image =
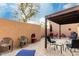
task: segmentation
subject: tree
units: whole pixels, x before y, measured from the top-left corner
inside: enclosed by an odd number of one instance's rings
[[[28,20],[33,16],[37,14],[39,6],[38,4],[28,3],[20,3],[18,7],[19,11],[21,17],[23,22],[27,22],[27,20]]]

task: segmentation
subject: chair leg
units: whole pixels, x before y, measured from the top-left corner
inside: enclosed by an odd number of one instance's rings
[[[72,48],[67,48],[70,52],[72,55],[73,57],[74,55],[72,51]],[[66,49],[66,48],[65,47],[65,49]]]
[[[9,51],[11,48],[11,46],[9,46]]]
[[[53,44],[54,50],[55,52],[56,48],[56,45]]]
[[[65,50],[65,46],[63,44],[63,52]]]
[[[72,49],[70,49],[70,51],[72,55],[73,57],[74,55],[72,51]]]
[[[61,55],[62,53],[62,45],[61,47]]]
[[[54,50],[56,50],[56,45],[54,45]]]
[[[76,49],[74,49],[74,52],[76,52]]]
[[[58,46],[56,44],[56,49],[58,49]]]
[[[67,48],[65,45],[64,48],[65,53]]]

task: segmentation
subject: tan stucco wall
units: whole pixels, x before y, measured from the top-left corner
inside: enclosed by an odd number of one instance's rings
[[[0,19],[0,40],[4,38],[5,37],[11,37],[13,39],[14,43],[14,47],[17,47],[19,45],[19,41],[18,38],[23,35],[27,37],[28,38],[28,42],[31,42],[31,34],[34,33],[36,34],[36,38],[39,40],[40,40],[42,33],[41,35],[42,31],[41,33],[41,27],[38,25],[25,23],[21,23],[19,22],[13,21],[2,19]]]
[[[79,33],[78,32],[79,32],[78,27],[79,27],[79,23],[74,23],[76,24],[69,24],[61,25],[61,35],[62,33],[66,35],[66,36],[70,36],[70,33],[73,31],[77,32],[78,34],[79,37]],[[49,21],[49,24],[52,24],[53,33],[55,34],[56,33],[60,34],[59,33],[59,24]],[[70,31],[67,29],[71,28],[71,31]],[[49,29],[48,32],[49,34]]]
[[[70,24],[62,25],[61,28],[61,32],[65,34],[66,36],[70,36],[70,34],[73,30],[74,31],[78,33],[78,28],[77,30],[78,26],[78,23],[74,24]],[[67,30],[70,28],[71,28],[71,31]],[[75,20],[74,19],[74,21],[75,21]]]
[[[59,26],[60,25],[54,22],[48,21],[49,25],[48,24],[49,28],[51,23],[52,25],[52,31],[55,35],[56,34],[58,33],[59,36]],[[50,28],[48,30],[48,34],[50,31],[49,30]]]

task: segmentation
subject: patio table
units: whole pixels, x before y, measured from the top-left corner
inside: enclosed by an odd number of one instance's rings
[[[60,51],[62,55],[62,51],[64,50],[65,47],[66,49],[66,44],[71,44],[71,39],[67,38],[56,39],[55,37],[55,39],[51,39],[51,40],[57,42],[55,43],[56,47],[56,48],[60,47]]]

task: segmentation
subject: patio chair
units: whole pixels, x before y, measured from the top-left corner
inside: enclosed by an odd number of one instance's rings
[[[31,34],[31,39],[32,41],[30,42],[35,43],[37,41],[35,33]]]
[[[54,35],[51,31],[49,35],[52,39],[54,36]]]
[[[58,33],[57,33],[53,35],[55,37],[53,38],[58,38]]]
[[[79,39],[75,40],[72,40],[72,43],[71,44],[67,44],[67,47],[70,51],[73,57],[73,55],[74,55],[72,50],[73,48],[75,53],[76,50],[74,49],[79,49]]]
[[[3,51],[4,49],[3,53],[6,49],[7,51],[7,47],[9,51],[10,49],[12,52],[13,48],[13,41],[10,37],[6,37],[4,38],[3,39],[0,43],[0,47],[1,47]]]
[[[61,36],[61,37],[66,38],[67,36],[66,35],[62,33]]]
[[[48,35],[47,37],[48,41],[51,43],[55,43],[55,41],[52,41],[50,37]]]
[[[71,37],[69,37],[73,40],[76,40],[78,36],[79,35],[75,32],[71,32]]]
[[[26,46],[27,41],[27,38],[25,36],[21,36],[19,40],[20,40],[20,45],[21,49],[25,44]]]
[[[52,39],[48,36],[47,35],[48,43],[49,41],[50,45],[54,45],[54,51],[55,49],[55,45],[56,47],[55,43],[57,42],[50,40]]]

